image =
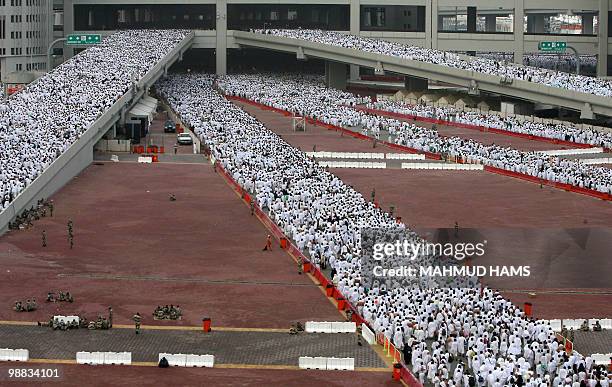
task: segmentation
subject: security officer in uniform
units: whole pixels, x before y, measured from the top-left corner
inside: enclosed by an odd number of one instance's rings
[[[135,333],[138,334],[140,333],[141,321],[141,316],[138,312],[133,316],[133,320],[135,324]]]

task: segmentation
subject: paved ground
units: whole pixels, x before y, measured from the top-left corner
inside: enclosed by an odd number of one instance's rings
[[[577,351],[583,354],[588,354],[588,355],[596,353],[603,354],[612,353],[612,330],[606,330],[601,332],[588,332],[576,331],[575,334],[574,345]]]
[[[355,357],[355,367],[373,367],[386,368],[385,364],[369,346],[357,346],[355,334],[309,334],[291,335],[287,333],[243,331],[214,331],[209,333],[187,330],[144,330],[137,336],[132,329],[115,328],[104,331],[91,331],[84,329],[65,331],[54,331],[47,327],[7,325],[0,325],[0,343],[9,348],[27,348],[30,352],[30,358],[39,359],[74,359],[77,351],[95,351],[132,352],[132,362],[157,362],[159,353],[211,354],[215,356],[215,362],[219,364],[285,365],[297,366],[299,356]]]
[[[151,313],[158,304],[179,304],[185,313],[181,325],[200,325],[203,316],[211,317],[213,326],[287,328],[295,320],[338,320],[342,317],[307,277],[298,275],[294,261],[282,251],[262,252],[267,232],[257,219],[249,215],[248,207],[242,204],[220,176],[216,175],[210,165],[116,163],[94,163],[54,196],[55,208],[54,218],[42,218],[32,229],[8,233],[0,239],[0,320],[42,321],[54,314],[84,314],[89,320],[112,305],[116,323],[129,324],[135,311],[143,315],[143,324],[175,324],[153,321]],[[77,300],[72,304],[62,303],[50,304],[43,301],[49,290],[70,290]],[[13,303],[31,297],[37,298],[39,310],[29,313],[17,313],[12,310]],[[66,224],[70,217],[74,222],[75,248],[70,251],[67,240]],[[41,248],[41,233],[44,228],[48,234],[48,247]],[[175,193],[177,201],[168,201],[169,193]]]
[[[221,386],[258,386],[271,385],[304,387],[309,386],[351,387],[356,385],[361,386],[398,386],[398,382],[393,382],[389,371],[377,372],[325,371],[281,369],[218,368],[191,368],[175,367],[164,369],[153,367],[111,366],[85,366],[66,364],[12,364],[2,363],[0,367],[0,381],[9,386],[15,385],[22,386],[56,385],[81,387],[85,384],[89,386],[128,386],[151,385],[154,380],[156,385],[179,386],[200,386],[204,385]],[[28,367],[57,369],[60,377],[56,380],[47,379],[40,381],[22,381],[8,382],[8,368]]]
[[[487,251],[498,260],[486,262],[533,266],[531,282],[524,279],[520,281],[499,278],[487,283],[514,291],[505,295],[521,306],[525,302],[533,302],[535,316],[553,318],[612,317],[612,288],[608,279],[612,277],[612,265],[608,259],[609,241],[612,236],[612,206],[608,203],[588,197],[507,177],[484,172],[467,171],[463,172],[448,171],[351,169],[333,169],[334,173],[361,192],[366,197],[370,197],[372,189],[376,189],[376,199],[383,208],[388,209],[392,204],[396,208],[395,213],[424,236],[431,238],[441,233],[439,229],[452,229],[456,220],[463,230],[471,229],[470,234],[488,241]],[[252,111],[271,129],[280,134],[290,126],[288,119],[277,113],[247,105],[247,110]],[[554,145],[488,133],[512,141]],[[534,299],[529,296],[527,290],[555,289],[551,292],[540,291]],[[334,144],[328,144],[328,151],[343,151]],[[308,143],[307,134],[301,134],[299,143]],[[351,143],[358,140],[343,138],[344,142]],[[594,276],[591,268],[597,268]],[[292,137],[289,142],[297,144]],[[479,131],[467,131],[474,134]]]
[[[372,142],[342,135],[342,133],[311,124],[307,124],[306,132],[295,132],[292,128],[291,118],[268,110],[263,110],[253,105],[238,101],[232,102],[252,115],[265,121],[267,128],[272,130],[293,146],[307,152],[312,152],[315,146],[317,151],[354,152],[385,153],[398,153],[398,150],[386,147],[379,144],[374,148]]]

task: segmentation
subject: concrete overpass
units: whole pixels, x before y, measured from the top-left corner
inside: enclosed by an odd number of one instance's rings
[[[312,57],[328,60],[331,64],[325,67],[329,69],[328,78],[336,78],[336,84],[342,84],[337,80],[344,72],[332,63],[350,64],[373,68],[379,73],[387,71],[412,77],[436,80],[465,87],[474,92],[484,91],[565,108],[582,112],[582,118],[593,118],[593,113],[612,117],[612,98],[587,94],[525,81],[513,79],[507,79],[497,76],[432,64],[390,56],[376,54],[353,49],[345,48],[302,40],[241,31],[232,31],[233,42],[238,45],[272,50],[277,51],[295,53],[298,59],[305,59]],[[465,60],[473,59],[464,55]]]
[[[166,74],[170,66],[175,62],[182,59],[183,54],[192,46],[195,34],[192,32],[158,63],[133,87],[120,98],[102,115],[98,118],[86,132],[61,155],[40,175],[17,196],[9,206],[0,213],[0,236],[8,230],[8,223],[24,210],[36,204],[39,199],[49,197],[76,176],[93,162],[93,149],[95,145],[115,124],[124,120],[130,109],[138,103],[147,93],[149,88],[162,76]]]

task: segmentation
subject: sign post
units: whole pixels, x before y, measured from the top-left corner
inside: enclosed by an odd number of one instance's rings
[[[556,53],[561,52],[565,52],[565,51],[567,47],[567,42],[563,42],[559,41],[560,42],[548,41],[541,41],[543,42],[539,42],[538,49],[543,52],[554,52]]]
[[[66,37],[66,45],[93,45],[101,43],[101,34],[71,34]]]

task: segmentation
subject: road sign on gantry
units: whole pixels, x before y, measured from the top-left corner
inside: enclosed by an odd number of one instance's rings
[[[67,36],[66,44],[71,45],[93,45],[101,43],[101,34],[72,34]]]
[[[547,52],[563,52],[566,50],[567,46],[567,42],[563,42],[543,41],[544,42],[539,42],[538,48],[540,51]]]

